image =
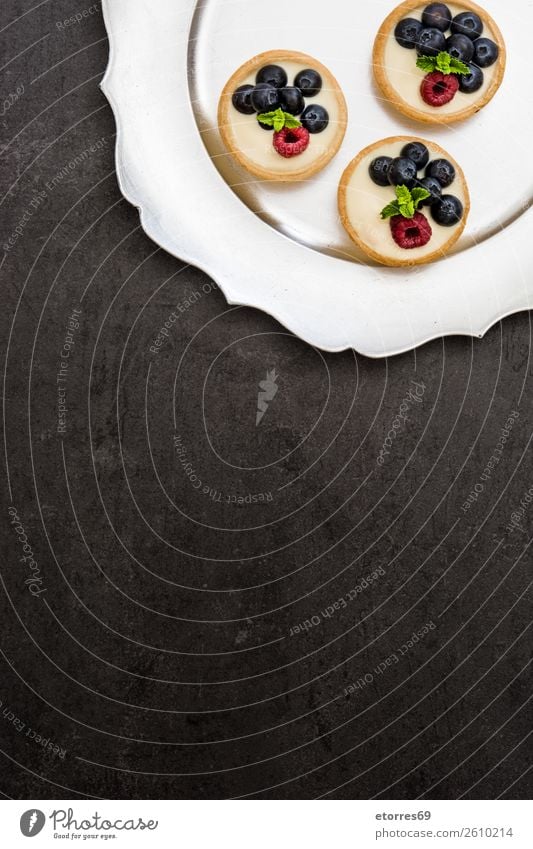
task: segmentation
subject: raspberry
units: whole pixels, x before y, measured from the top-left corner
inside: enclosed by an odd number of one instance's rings
[[[400,215],[393,216],[390,220],[391,231],[395,242],[403,249],[412,249],[425,246],[430,241],[432,234],[432,228],[425,216],[421,213],[417,212],[412,219],[408,219]]]
[[[437,70],[427,75],[424,79],[421,85],[421,95],[424,101],[429,105],[435,107],[440,107],[450,102],[455,96],[459,88],[459,82],[457,76],[452,74],[445,75]]]
[[[299,155],[305,151],[309,145],[310,137],[309,131],[302,126],[290,129],[286,127],[280,131],[274,133],[273,143],[276,150],[282,157],[289,158]]]

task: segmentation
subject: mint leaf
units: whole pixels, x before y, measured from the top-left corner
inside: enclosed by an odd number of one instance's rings
[[[450,72],[454,74],[461,75],[469,75],[471,72],[470,68],[464,63],[459,60],[454,58],[450,58]]]
[[[424,71],[429,72],[433,72],[436,68],[436,59],[432,57],[423,55],[418,58],[417,63],[417,67]]]
[[[266,113],[262,113],[257,116],[258,121],[262,124],[273,127],[276,132],[280,131],[285,127],[293,129],[301,126],[301,122],[296,117],[289,113],[284,112],[280,107],[277,110]]]
[[[381,218],[386,219],[400,214],[400,208],[398,202],[394,201],[386,206],[381,213]]]
[[[411,194],[414,206],[415,211],[417,210],[421,202],[431,196],[431,193],[426,189],[422,187],[417,187],[412,190]]]
[[[459,60],[454,58],[446,51],[441,51],[436,57],[428,56],[420,56],[417,61],[417,67],[424,71],[428,72],[439,71],[445,75],[454,74],[461,75],[470,73],[469,67],[464,63]]]
[[[408,203],[412,201],[411,193],[405,185],[395,186],[395,191],[398,201],[400,205]]]

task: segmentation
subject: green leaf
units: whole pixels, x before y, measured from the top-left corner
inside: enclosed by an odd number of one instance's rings
[[[285,112],[279,107],[277,110],[266,113],[262,113],[257,116],[258,121],[262,124],[273,127],[276,132],[280,131],[285,127],[292,129],[301,126],[301,122],[293,115]]]
[[[440,71],[446,75],[450,73],[450,69],[451,57],[449,53],[445,52],[440,52],[436,58],[436,70]]]
[[[400,214],[400,208],[398,202],[394,201],[386,206],[381,213],[381,218],[386,219]]]
[[[410,190],[404,185],[400,185],[395,187],[395,191],[398,201],[400,205],[410,203],[412,199]]]
[[[426,189],[422,187],[417,187],[412,190],[411,194],[414,205],[415,212],[417,210],[421,202],[431,196],[431,193]]]
[[[450,72],[454,74],[461,75],[468,75],[471,73],[470,68],[466,64],[455,58],[450,58]]]
[[[417,67],[424,71],[429,72],[433,72],[436,68],[436,58],[428,56],[420,56],[417,61]]]

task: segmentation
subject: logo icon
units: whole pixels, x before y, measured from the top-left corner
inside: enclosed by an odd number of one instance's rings
[[[267,371],[266,379],[259,383],[259,388],[256,419],[256,427],[259,425],[268,409],[269,404],[274,400],[279,388],[276,382],[278,378],[275,368],[274,370]]]
[[[33,837],[40,833],[45,824],[46,818],[43,812],[37,809],[31,809],[22,814],[20,821],[20,828],[23,835],[27,837]]]

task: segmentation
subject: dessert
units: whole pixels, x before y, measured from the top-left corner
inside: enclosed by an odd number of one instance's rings
[[[237,70],[225,86],[220,99],[218,113],[219,129],[225,145],[242,166],[256,176],[266,180],[291,181],[307,179],[326,166],[339,149],[345,134],[347,122],[347,110],[344,97],[335,78],[320,62],[304,54],[287,51],[272,51],[256,56]]]
[[[463,173],[457,162],[436,143],[411,137],[393,137],[378,142],[366,148],[349,164],[340,181],[338,198],[341,221],[353,241],[372,259],[389,266],[410,266],[422,264],[444,257],[457,241],[464,229],[470,208],[469,192]]]
[[[505,43],[497,24],[487,12],[469,0],[458,3],[421,3],[417,0],[406,0],[389,15],[380,28],[374,45],[373,62],[376,80],[388,103],[407,116],[426,123],[450,123],[466,119],[479,111],[493,98],[502,82],[506,63]]]

